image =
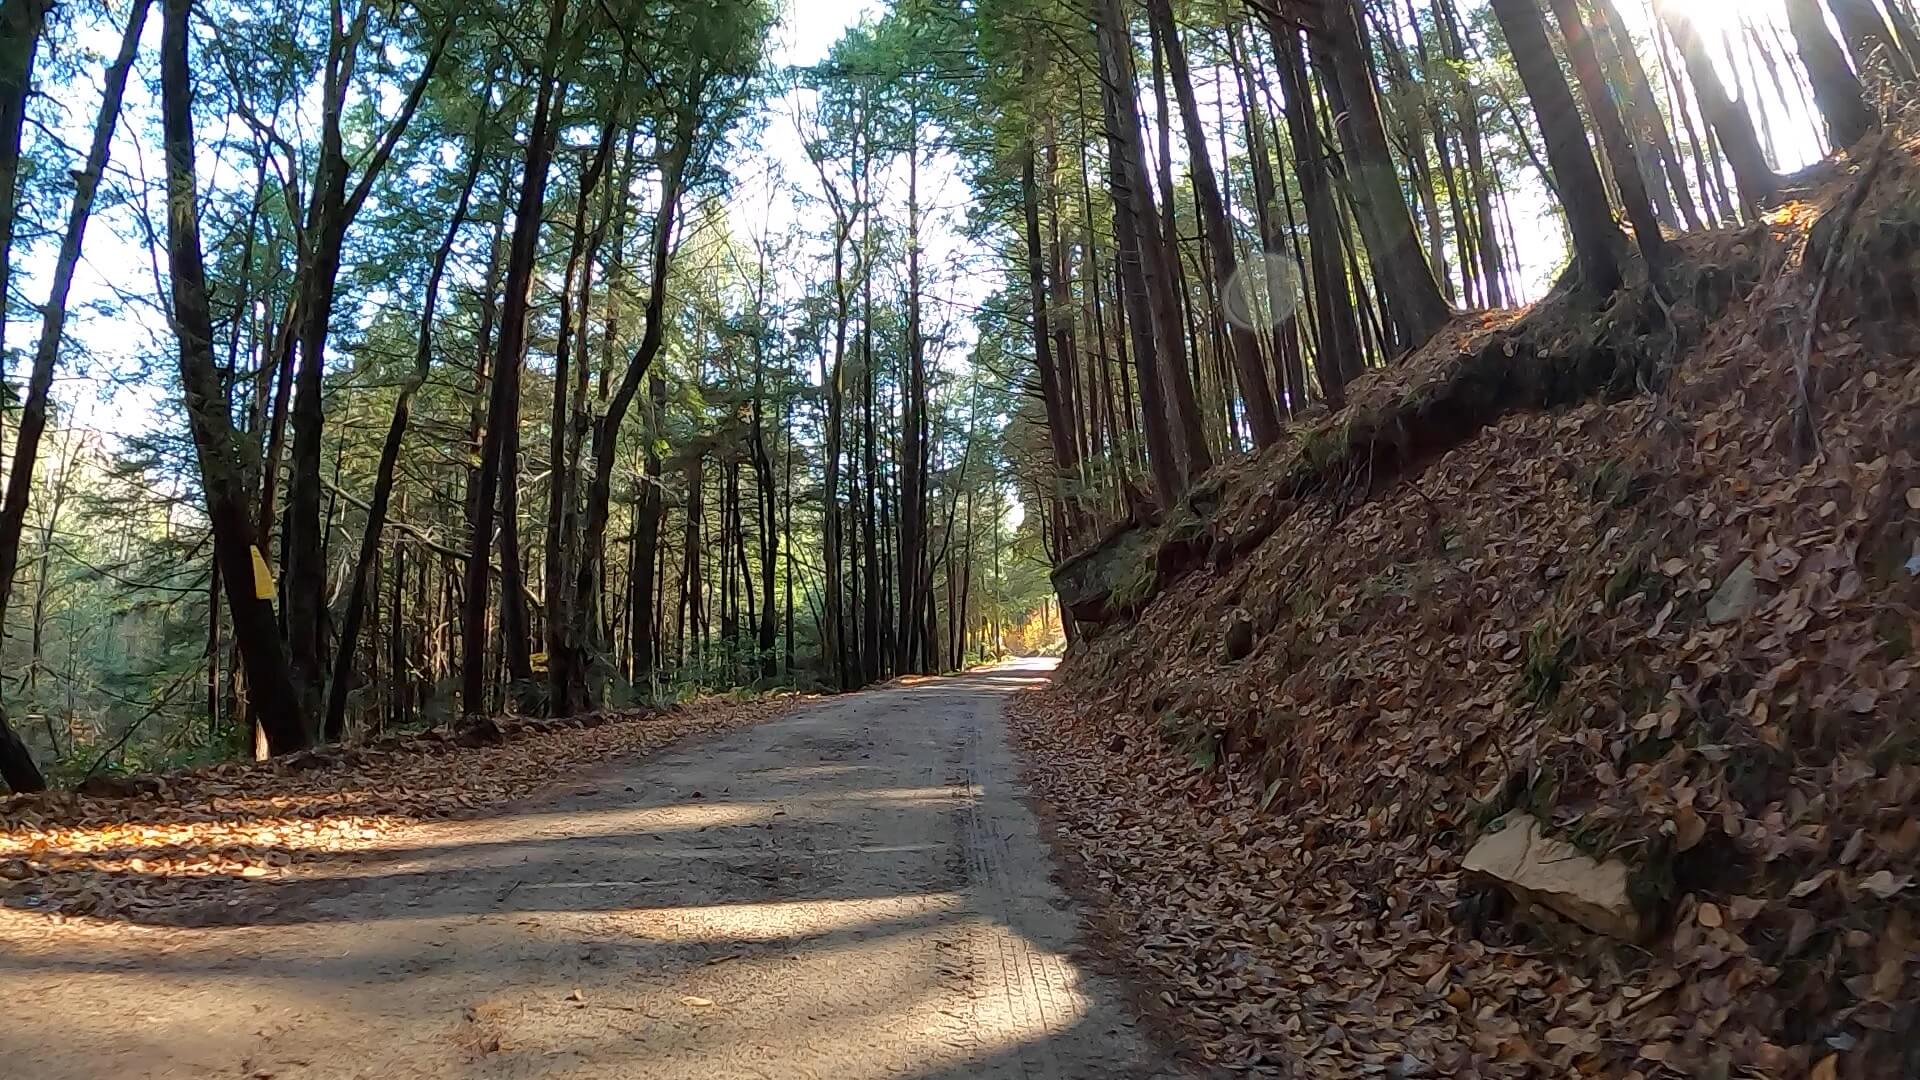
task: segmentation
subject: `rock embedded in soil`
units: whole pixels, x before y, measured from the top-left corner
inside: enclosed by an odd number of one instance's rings
[[[1595,860],[1571,844],[1543,834],[1535,817],[1518,813],[1507,818],[1503,827],[1482,837],[1465,857],[1463,870],[1498,882],[1520,899],[1541,904],[1592,931],[1630,942],[1644,939],[1647,927],[1628,895],[1628,866],[1616,860]]]
[[[1254,628],[1251,616],[1245,609],[1236,607],[1221,618],[1222,655],[1225,662],[1237,662],[1251,653],[1254,645]]]
[[[1757,577],[1753,560],[1749,557],[1741,562],[1728,576],[1709,601],[1706,611],[1708,622],[1717,626],[1739,621],[1754,609],[1759,599]]]

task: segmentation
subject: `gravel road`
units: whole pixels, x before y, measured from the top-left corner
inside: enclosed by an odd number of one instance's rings
[[[485,818],[408,828],[253,925],[184,930],[131,926],[58,927],[15,919],[0,927],[0,995],[11,1017],[0,1029],[0,1075],[52,1080],[104,1077],[351,1077],[734,1078],[1093,1078],[1178,1076],[1129,1015],[1115,986],[1076,959],[1077,914],[1051,879],[1053,866],[1022,795],[1000,713],[1006,695],[1047,675],[1029,662],[820,701],[765,724],[580,778],[548,797]]]

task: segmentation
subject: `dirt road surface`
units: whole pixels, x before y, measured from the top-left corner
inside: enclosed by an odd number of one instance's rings
[[[103,1077],[234,1077],[263,1080],[327,1077],[654,1078],[1018,1078],[1041,1080],[1177,1076],[1127,1014],[1116,987],[1075,959],[1077,915],[1050,879],[1052,866],[1020,789],[1000,715],[1005,695],[1046,676],[1039,665],[1017,665],[818,702],[763,725],[606,770],[504,815],[410,828],[252,925],[183,930],[124,925],[54,926],[17,913],[0,925],[0,993],[10,1017],[0,1028],[0,1076],[61,1080]]]

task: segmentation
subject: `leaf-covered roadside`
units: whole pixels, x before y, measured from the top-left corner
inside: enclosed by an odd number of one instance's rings
[[[1915,1076],[1920,880],[1920,679],[1920,380],[1910,314],[1920,233],[1912,144],[1903,145],[1842,257],[1824,329],[1803,355],[1822,215],[1851,190],[1846,176],[1731,243],[1759,244],[1767,266],[1659,393],[1510,416],[1401,476],[1367,477],[1357,504],[1318,496],[1280,507],[1272,535],[1229,568],[1195,568],[1156,594],[1133,622],[1101,629],[1064,669],[1072,701],[1049,695],[1019,721],[1064,834],[1128,926],[1137,960],[1158,976],[1219,1063],[1310,1075]],[[1461,877],[1462,857],[1498,820],[1520,813],[1592,855],[1626,862],[1651,938],[1632,944],[1594,936]],[[1819,453],[1796,454],[1796,365],[1805,356]],[[1270,460],[1228,479],[1225,506],[1258,504]]]
[[[506,721],[499,725],[503,740],[477,747],[433,735],[392,740],[376,746],[249,764],[228,764],[175,776],[140,778],[140,793],[118,798],[61,793],[16,797],[0,805],[0,903],[61,919],[77,915],[166,925],[235,921],[270,912],[279,887],[325,869],[340,857],[375,845],[395,830],[413,822],[467,816],[580,777],[606,762],[650,754],[678,741],[757,724],[791,708],[801,697],[780,695],[743,701],[716,697],[662,711],[609,711],[570,719]]]

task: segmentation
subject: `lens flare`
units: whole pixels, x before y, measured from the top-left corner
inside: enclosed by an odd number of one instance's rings
[[[1281,253],[1263,252],[1242,262],[1229,282],[1222,303],[1224,317],[1235,326],[1265,333],[1299,311],[1302,296],[1300,274],[1293,258]]]

